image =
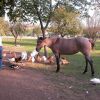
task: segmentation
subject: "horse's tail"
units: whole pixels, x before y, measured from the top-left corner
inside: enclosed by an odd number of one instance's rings
[[[89,41],[91,44],[92,50],[94,48],[95,44],[94,40],[93,39],[89,39]]]

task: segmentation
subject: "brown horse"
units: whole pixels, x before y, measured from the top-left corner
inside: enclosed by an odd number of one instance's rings
[[[60,69],[60,62],[59,64],[60,60],[60,56],[61,54],[66,55],[64,54],[69,55],[70,55],[80,52],[85,56],[86,64],[85,70],[84,70],[83,74],[87,72],[88,67],[88,63],[90,64],[91,68],[91,72],[92,76],[94,75],[94,71],[92,57],[91,59],[90,51],[93,47],[94,46],[94,42],[90,39],[82,37],[78,37],[69,39],[61,38],[45,38],[39,37],[37,41],[36,51],[37,51],[39,52],[42,47],[46,46],[50,48],[54,54],[56,58],[57,65],[57,69],[56,71],[57,73]]]

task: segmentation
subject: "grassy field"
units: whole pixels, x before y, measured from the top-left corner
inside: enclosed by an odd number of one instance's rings
[[[51,81],[55,86],[58,90],[59,89],[61,94],[66,97],[70,90],[72,90],[71,94],[72,94],[73,91],[73,96],[74,97],[79,97],[77,96],[84,98],[84,95],[82,94],[86,94],[85,97],[86,95],[85,99],[80,99],[83,100],[95,100],[92,98],[97,98],[97,97],[99,98],[100,92],[100,85],[92,85],[90,84],[91,74],[91,70],[89,65],[89,71],[84,75],[82,75],[82,73],[85,67],[85,61],[83,55],[80,53],[73,55],[67,55],[65,56],[70,63],[71,64],[65,65],[61,65],[61,69],[59,73],[55,73],[54,71],[56,70],[56,65],[50,65],[50,68],[46,66],[49,66],[47,65],[41,65],[44,67],[37,69],[39,65],[40,64],[33,65],[36,66],[36,70],[43,72],[46,76],[48,80],[52,80]],[[95,76],[96,78],[100,78],[100,41],[99,39],[96,43],[95,48],[92,52],[91,50],[92,57],[94,62]],[[21,47],[25,47],[23,48],[28,52],[33,52],[31,51],[35,48],[36,44],[36,40],[32,39],[21,39],[23,40],[18,40],[20,46],[21,44]],[[10,47],[14,47],[14,41],[13,39],[9,39],[5,38],[7,39],[3,39],[3,45],[6,46]],[[89,93],[87,96],[86,91],[89,91]],[[52,54],[50,50],[49,49],[49,54]],[[77,99],[70,99],[73,100],[79,100]],[[96,100],[100,100],[98,99],[96,99]],[[41,53],[43,50],[42,48],[42,50]],[[34,69],[33,67],[32,69]],[[69,95],[71,96],[72,96],[72,95]]]
[[[24,47],[26,51],[30,52],[35,48],[36,42],[34,39],[18,39],[17,42],[17,44],[23,46]],[[3,45],[6,46],[14,46],[14,39],[12,38],[3,38]]]
[[[76,73],[79,73],[83,71],[84,70],[85,62],[83,55],[80,53],[73,55],[68,55],[64,57],[68,57],[67,58],[70,62],[70,64],[66,66],[65,64],[64,67],[62,69],[64,73],[68,75],[68,74],[77,75],[79,75]],[[91,50],[92,57],[94,61],[94,65],[96,73],[96,76],[99,77],[100,77],[100,41],[99,39],[96,43],[95,48],[92,52]],[[34,39],[20,39],[22,40],[18,39],[18,44],[24,47],[24,49],[28,52],[32,52],[32,49],[33,51],[36,45],[36,40]],[[14,45],[14,39],[10,38],[11,39],[4,38],[3,41],[3,45],[5,46],[9,46],[13,47]],[[90,67],[89,69],[89,73],[88,71],[87,76],[90,76]],[[48,50],[49,52],[49,54],[51,54],[50,50]],[[43,50],[44,49],[40,50],[43,51]]]

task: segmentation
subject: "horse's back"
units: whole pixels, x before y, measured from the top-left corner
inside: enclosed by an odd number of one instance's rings
[[[90,43],[88,38],[82,37],[77,37],[76,39],[77,45],[82,46],[88,46]]]
[[[79,52],[78,49],[77,45],[76,40],[75,38],[69,39],[61,38],[60,40],[59,38],[59,43],[57,43],[58,46],[61,54],[74,54],[78,52]]]
[[[76,38],[64,39],[64,38],[59,40],[59,45],[60,43],[59,48],[62,54],[63,53],[66,54],[64,53],[69,54],[74,54],[78,52],[80,52],[85,53],[90,52],[91,48],[91,43],[90,43],[88,38],[82,37],[74,37]]]
[[[78,47],[79,48],[81,52],[86,53],[86,52],[90,52],[91,48],[91,43],[90,43],[88,38],[82,37],[77,37],[76,40]]]

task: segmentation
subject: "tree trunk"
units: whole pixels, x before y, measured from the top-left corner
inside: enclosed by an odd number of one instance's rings
[[[45,37],[45,29],[43,28],[41,28],[43,36],[44,39]]]
[[[60,33],[61,37],[64,38],[66,34]]]
[[[47,49],[45,45],[44,48],[44,56],[48,57]],[[45,37],[45,29],[41,28],[43,36],[44,39]]]
[[[14,41],[16,47],[17,43],[17,37],[15,37],[15,43]]]

